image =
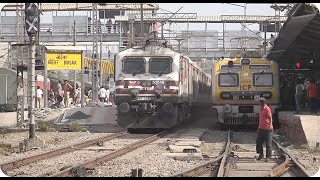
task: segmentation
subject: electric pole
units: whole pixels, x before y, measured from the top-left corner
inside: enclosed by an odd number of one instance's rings
[[[141,12],[141,36],[143,39],[144,35],[144,28],[143,15],[143,3],[140,4]]]
[[[24,73],[24,59],[23,52],[24,46],[19,46],[19,45],[15,48],[17,48],[15,56],[16,57],[17,67],[17,126],[20,126],[25,120],[24,116],[25,104],[25,88]],[[16,24],[17,44],[22,44],[24,39],[23,34],[24,30],[23,21],[24,23],[23,13],[25,11],[22,11],[23,5],[22,3],[17,3],[16,12],[17,22]]]
[[[99,28],[100,36],[100,67],[99,65],[100,69],[99,67],[100,75],[99,79],[100,85],[101,88],[102,84],[102,31],[100,30],[103,30]]]
[[[76,22],[74,19],[73,30],[73,46],[76,46]],[[77,70],[74,70],[74,93],[76,89],[76,81],[77,77],[76,79]]]
[[[92,12],[93,14],[92,18],[93,26],[92,30],[93,40],[93,53],[92,51],[93,56],[92,61],[93,59],[92,70],[92,74],[93,72],[92,79],[92,99],[94,103],[97,99],[98,87],[97,81],[98,75],[98,63],[97,59],[98,49],[98,30],[97,32],[98,24],[98,12],[97,8],[98,4],[96,3],[92,3]]]

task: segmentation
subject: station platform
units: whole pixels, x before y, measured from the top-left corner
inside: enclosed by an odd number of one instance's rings
[[[312,148],[319,146],[320,138],[320,113],[316,114],[312,114],[308,112],[303,112],[300,114],[294,114],[294,112],[286,111],[280,111],[278,115],[281,128],[282,131],[293,143],[298,144],[305,144]]]
[[[84,128],[91,132],[115,132],[121,130],[121,128],[117,125],[116,118],[116,109],[113,105],[108,107],[77,107],[65,110],[65,112],[61,115],[57,119],[54,123],[55,128],[61,131],[67,130],[69,129],[72,122],[75,122]]]

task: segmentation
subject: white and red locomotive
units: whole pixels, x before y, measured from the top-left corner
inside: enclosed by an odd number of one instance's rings
[[[143,47],[134,47],[123,51],[115,55],[115,81],[116,85],[115,102],[117,106],[117,122],[119,126],[126,128],[170,128],[188,119],[189,119],[191,107],[196,103],[210,103],[211,91],[211,80],[210,76],[204,72],[189,58],[180,53],[174,51],[169,48],[150,44]]]

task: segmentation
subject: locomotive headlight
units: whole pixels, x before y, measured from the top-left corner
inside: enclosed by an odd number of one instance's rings
[[[144,81],[141,83],[142,87],[147,87],[147,83],[148,82]]]
[[[130,105],[126,102],[124,102],[120,104],[119,107],[120,112],[124,113],[128,113],[130,109]]]
[[[220,95],[222,99],[227,99],[231,98],[231,94],[228,92],[222,92],[221,95]]]
[[[261,94],[262,97],[267,99],[271,99],[272,95],[272,93],[270,92],[265,92]]]
[[[232,107],[228,104],[227,104],[223,106],[223,112],[226,113],[231,113],[232,111]]]
[[[146,81],[146,86],[149,87],[151,86],[151,81]]]

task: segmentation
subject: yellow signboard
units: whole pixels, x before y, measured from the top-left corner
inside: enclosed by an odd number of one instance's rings
[[[82,53],[56,53],[48,52],[47,55],[47,69],[50,70],[81,70],[82,68]]]

